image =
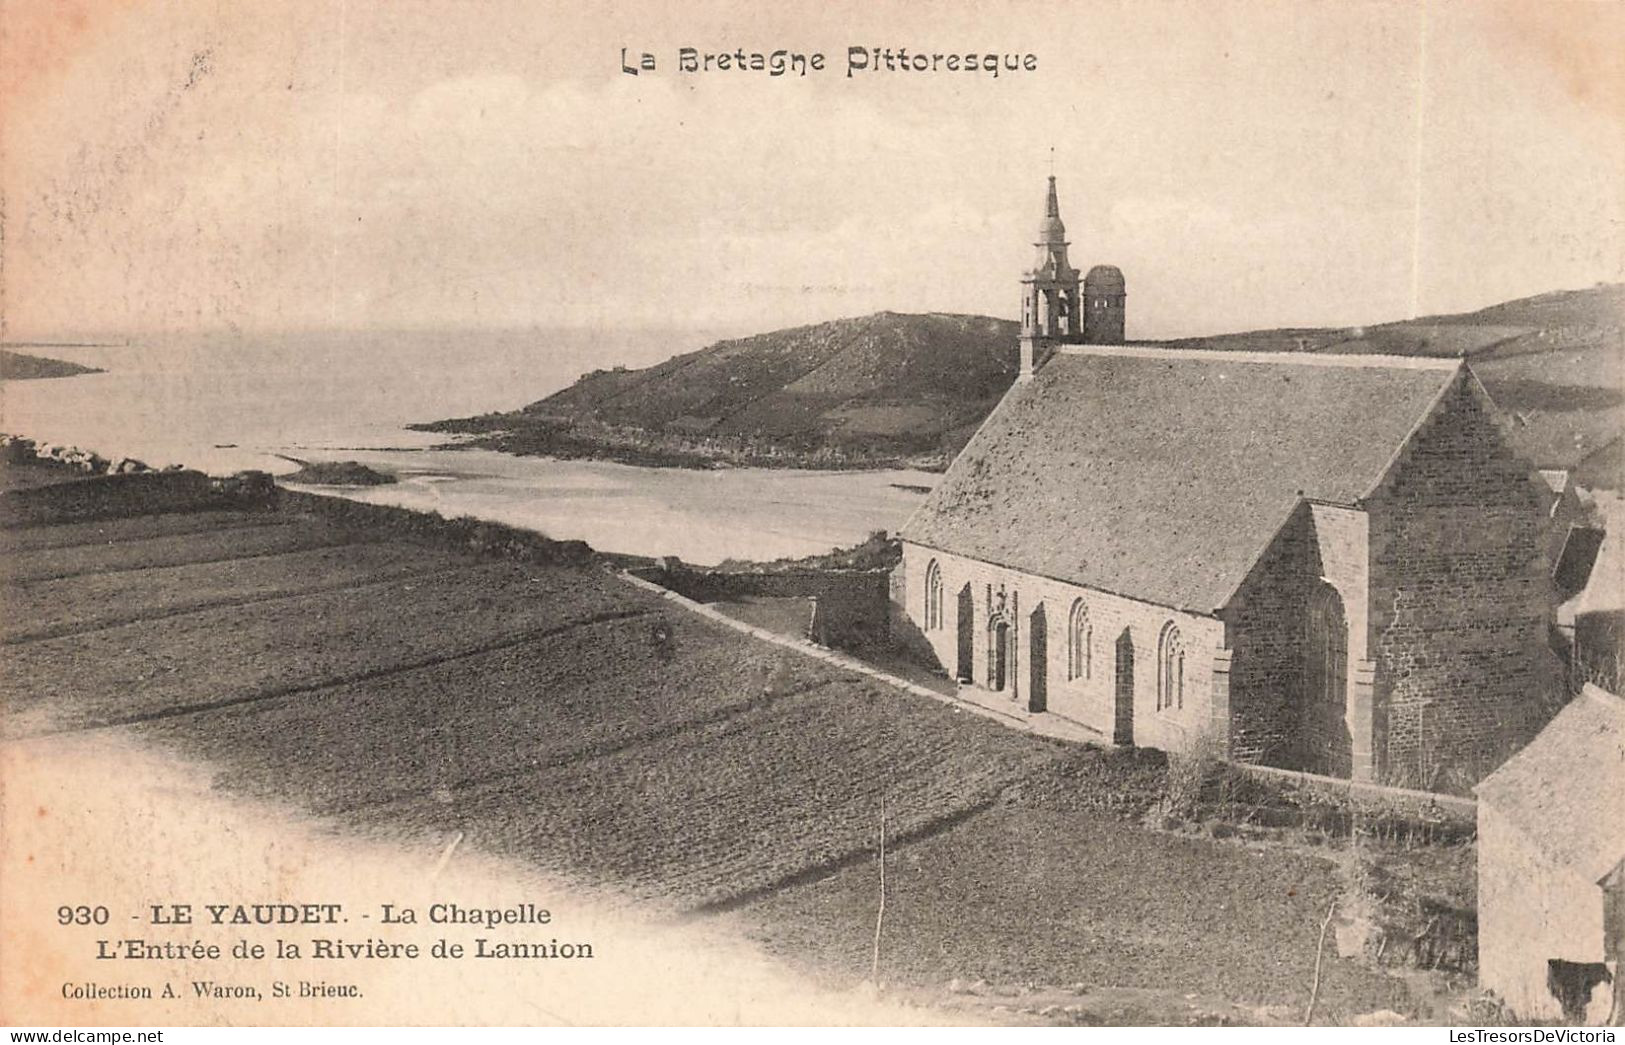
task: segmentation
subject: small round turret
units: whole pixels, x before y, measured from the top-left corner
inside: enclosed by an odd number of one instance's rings
[[[1126,282],[1120,269],[1109,265],[1098,265],[1088,270],[1083,283],[1083,330],[1084,342],[1092,344],[1121,344],[1125,341]]]

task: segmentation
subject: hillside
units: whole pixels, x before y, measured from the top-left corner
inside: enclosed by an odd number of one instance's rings
[[[25,354],[0,348],[0,380],[22,380],[67,377],[83,374],[103,372],[98,369],[64,361]]]
[[[988,317],[887,312],[726,341],[643,370],[593,371],[571,387],[521,410],[414,426],[425,430],[475,434],[475,444],[521,454],[610,458],[633,463],[705,467],[721,463],[805,467],[946,466],[1007,388],[1016,371],[1016,324]],[[1170,347],[1449,356],[1466,355],[1507,418],[1509,436],[1518,451],[1538,466],[1577,468],[1582,483],[1619,488],[1621,439],[1625,423],[1625,285],[1544,294],[1458,315],[1443,315],[1352,329],[1314,328],[1266,330],[1162,342]]]
[[[1621,436],[1625,431],[1625,285],[1614,284],[1581,290],[1553,292],[1494,305],[1471,313],[1435,316],[1354,329],[1287,329],[1241,333],[1164,342],[1170,346],[1213,349],[1377,353],[1447,357],[1466,355],[1478,377],[1504,414],[1510,439],[1517,452],[1538,466],[1576,469],[1581,484],[1611,489],[1621,487]]]
[[[516,888],[602,901],[669,923],[678,914],[717,941],[736,931],[809,976],[847,991],[871,974],[877,829],[885,831],[887,926],[879,958],[882,981],[928,1005],[964,999],[979,1022],[1079,1023],[1083,1005],[1110,1021],[1129,992],[1137,1023],[1297,1022],[1319,950],[1313,927],[1343,888],[1327,836],[1253,825],[1155,829],[1142,822],[1168,778],[1155,751],[1108,751],[1046,739],[866,676],[803,647],[761,641],[590,565],[591,553],[499,527],[285,492],[274,503],[68,521],[42,512],[0,532],[9,613],[0,618],[2,737],[73,779],[92,763],[119,773],[116,801],[90,809],[40,785],[27,792],[31,838],[0,853],[16,896],[60,888],[62,862],[49,855],[128,821],[154,860],[194,865],[197,832],[179,812],[227,798],[276,831],[277,895],[301,895],[284,869],[320,865],[284,826],[316,818],[324,835],[363,843],[421,876],[423,898],[459,898],[434,871],[501,859]],[[1382,1008],[1416,1009],[1402,980],[1326,949],[1318,996],[1330,1023]],[[434,922],[389,925],[388,941],[523,941],[526,927]],[[1385,848],[1374,831],[1360,858],[1383,869],[1449,858],[1435,847]],[[359,892],[310,890],[355,911],[398,899],[371,878]],[[125,861],[95,888],[139,897],[147,861]],[[44,958],[65,969],[92,960],[79,939],[52,934]],[[599,942],[591,904],[571,902],[568,942]],[[413,989],[409,977],[365,987],[386,1002]],[[152,766],[159,788],[128,787],[133,765]],[[97,731],[94,751],[72,739],[80,730]],[[110,760],[103,740],[127,744]]]
[[[516,453],[606,457],[637,463],[701,466],[716,463],[827,467],[871,467],[905,463],[942,468],[1006,390],[1016,371],[1016,324],[986,317],[942,314],[908,315],[886,312],[725,341],[642,370],[594,371],[563,391],[517,411],[415,426],[425,430],[479,434],[477,444]]]

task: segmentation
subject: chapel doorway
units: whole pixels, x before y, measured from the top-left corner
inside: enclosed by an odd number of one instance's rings
[[[1029,669],[1028,708],[1029,712],[1043,712],[1047,710],[1047,621],[1044,607],[1041,603],[1030,615],[1029,626],[1029,648],[1028,665]]]
[[[1113,742],[1119,745],[1130,746],[1134,743],[1134,651],[1130,630],[1126,628],[1117,639],[1115,657],[1115,685]]]
[[[975,624],[973,598],[970,584],[966,583],[960,591],[957,598],[957,652],[956,675],[957,680],[964,683],[974,682],[973,656]]]

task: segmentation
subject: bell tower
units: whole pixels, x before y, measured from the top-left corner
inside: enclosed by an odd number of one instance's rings
[[[1022,276],[1023,296],[1021,319],[1019,380],[1028,380],[1053,350],[1055,344],[1082,340],[1083,313],[1079,272],[1069,264],[1065,226],[1060,218],[1055,176],[1049,175],[1044,216],[1039,229],[1034,265]]]

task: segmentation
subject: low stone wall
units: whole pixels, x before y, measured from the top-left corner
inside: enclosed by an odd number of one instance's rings
[[[1230,777],[1219,790],[1229,792],[1226,801],[1237,808],[1222,811],[1228,819],[1242,808],[1252,806],[1267,819],[1274,812],[1285,813],[1289,821],[1325,831],[1328,835],[1346,835],[1357,831],[1439,841],[1472,839],[1476,832],[1476,802],[1470,798],[1355,781],[1259,765],[1229,762],[1223,764]]]
[[[820,645],[839,648],[860,648],[884,645],[889,639],[889,603],[886,574],[833,574],[836,579],[823,583],[813,595],[814,607],[811,628],[811,638]]]
[[[432,512],[356,501],[345,498],[277,488],[275,502],[280,511],[295,511],[317,516],[342,527],[377,537],[405,540],[516,561],[556,565],[586,565],[596,561],[596,554],[584,541],[557,541],[541,534],[497,523],[466,517],[448,519]]]
[[[746,596],[805,597],[814,601],[807,637],[820,645],[833,648],[859,648],[887,643],[890,630],[890,571],[861,571],[801,569],[785,570],[723,570],[692,567],[674,560],[665,560],[662,564],[628,571],[634,575],[700,603],[734,600]]]
[[[92,476],[41,486],[8,491],[0,495],[0,526],[11,527],[52,524],[148,514],[268,507],[270,502],[269,477],[262,482],[242,477],[217,481],[201,472],[183,470]]]

